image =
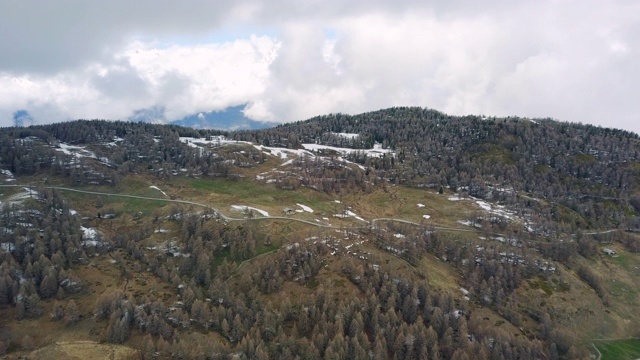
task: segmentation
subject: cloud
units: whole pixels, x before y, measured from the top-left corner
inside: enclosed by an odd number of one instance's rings
[[[151,0],[129,1],[65,0],[58,2],[0,0],[0,53],[12,55],[0,57],[0,125],[11,125],[15,111],[26,110],[39,123],[78,118],[126,119],[141,109],[162,109],[163,119],[172,120],[188,115],[248,103],[245,114],[259,120],[291,121],[331,112],[358,113],[391,106],[426,106],[459,115],[470,114],[534,116],[620,127],[640,132],[639,111],[635,99],[640,82],[640,38],[640,4],[634,1],[575,0],[530,2],[493,0],[484,2],[456,0],[446,2],[402,1],[310,1],[276,0],[268,2],[187,0],[169,5]]]

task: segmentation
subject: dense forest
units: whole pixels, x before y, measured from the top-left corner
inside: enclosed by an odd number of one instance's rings
[[[586,223],[570,224],[576,226],[614,226],[637,227],[637,213],[640,209],[637,178],[640,173],[640,139],[637,134],[621,130],[554,121],[550,119],[492,118],[473,116],[450,116],[434,110],[419,108],[393,108],[354,116],[337,114],[323,116],[262,131],[235,133],[234,138],[268,145],[295,148],[304,142],[367,149],[377,143],[394,150],[397,156],[381,158],[368,158],[365,152],[351,154],[351,160],[375,170],[377,175],[392,182],[415,186],[460,188],[476,197],[515,201],[514,194],[523,192],[566,206],[586,219]],[[339,133],[351,133],[361,135],[354,138],[346,138]]]
[[[90,336],[103,342],[139,347],[141,358],[264,359],[560,359],[588,358],[590,354],[569,315],[548,306],[525,306],[517,300],[524,290],[566,293],[584,287],[602,309],[612,308],[616,301],[601,274],[589,265],[602,257],[599,245],[614,243],[632,254],[640,252],[638,236],[640,201],[640,138],[629,132],[543,119],[456,117],[423,108],[394,108],[354,116],[333,114],[259,131],[224,132],[148,124],[96,120],[0,129],[0,168],[7,184],[31,184],[25,201],[0,202],[0,315],[0,355],[33,348],[33,334],[18,338],[8,330],[9,321],[51,321],[70,329],[88,320],[97,323]],[[279,226],[258,225],[247,211],[245,221],[228,221],[212,209],[204,210],[183,204],[166,205],[149,213],[118,212],[118,219],[108,223],[104,214],[116,213],[99,197],[91,201],[91,216],[79,217],[70,198],[50,184],[112,192],[126,192],[131,177],[164,181],[167,185],[178,179],[219,180],[235,184],[249,182],[286,194],[308,189],[332,198],[378,192],[392,199],[398,187],[495,203],[527,221],[525,226],[502,216],[474,211],[467,219],[475,240],[445,233],[429,223],[396,222],[382,219],[375,224],[309,232],[295,231],[282,237]],[[464,297],[431,283],[421,264],[426,258],[441,261],[463,287]],[[86,267],[95,267],[101,258],[118,271],[118,285],[94,295],[96,284],[83,278]],[[254,170],[272,166],[275,151],[304,150],[306,144],[327,145],[317,158],[302,155],[277,164],[276,179],[252,175]],[[138,274],[147,274],[165,290],[133,291]],[[162,251],[150,244],[166,228],[174,229],[171,241]],[[216,334],[218,341],[192,342],[192,333]],[[366,151],[374,147],[390,150],[375,157]],[[86,238],[89,225],[98,229],[94,238]],[[357,149],[344,154],[329,147]],[[353,245],[365,243],[356,256]],[[350,240],[348,247],[331,245]],[[480,244],[478,239],[500,239]],[[489,322],[489,313],[501,318]]]

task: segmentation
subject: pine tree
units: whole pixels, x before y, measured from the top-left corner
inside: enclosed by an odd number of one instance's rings
[[[63,319],[64,315],[64,310],[62,305],[57,301],[55,301],[52,308],[51,315],[52,320],[57,321]]]
[[[68,326],[73,324],[79,321],[80,319],[80,313],[78,308],[74,300],[72,299],[70,300],[69,300],[65,308],[64,315],[65,324]]]

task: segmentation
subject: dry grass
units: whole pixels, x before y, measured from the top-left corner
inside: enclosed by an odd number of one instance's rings
[[[126,346],[108,344],[101,344],[91,341],[75,341],[71,342],[59,342],[31,352],[28,356],[30,359],[39,360],[74,359],[119,360],[128,360],[139,359],[139,354],[137,350]]]

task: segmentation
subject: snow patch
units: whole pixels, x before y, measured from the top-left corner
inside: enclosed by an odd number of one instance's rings
[[[467,226],[478,227],[476,228],[481,228],[481,225],[477,224],[474,224],[473,222],[466,220],[458,220],[457,222],[460,224]]]
[[[266,211],[253,207],[242,205],[233,205],[231,206],[232,210],[237,211],[246,212],[244,211],[252,210],[259,213],[263,216],[265,217],[269,217],[269,213]]]
[[[432,217],[429,215],[425,215],[427,214],[423,215],[423,218],[428,220],[429,219]]]
[[[425,206],[425,205],[421,203],[419,203],[416,205],[420,208],[426,207]]]
[[[367,222],[367,221],[353,212],[348,210],[347,210],[343,213],[345,214],[335,214],[332,216],[340,218],[345,218],[352,217],[358,220],[365,222]]]
[[[302,208],[302,210],[306,212],[313,213],[314,211],[313,209],[305,205],[297,203],[298,206]]]
[[[6,242],[2,242],[4,243],[0,243],[0,250],[4,251],[5,252],[13,252],[15,249],[15,245],[12,243]]]
[[[316,144],[301,144],[307,150],[313,151],[324,150],[331,150],[340,153],[344,155],[349,154],[360,153],[364,153],[370,157],[376,157],[380,158],[388,154],[394,154],[390,149],[383,149],[381,144],[376,143],[372,149],[359,149],[343,148],[324,145]]]
[[[83,239],[90,239],[88,240],[94,239],[97,237],[98,233],[96,229],[95,228],[91,228],[80,226],[82,227],[80,227],[83,232]]]
[[[361,134],[353,133],[332,133],[337,136],[349,139],[354,139],[359,137],[360,135]]]
[[[92,247],[96,247],[100,245],[101,243],[98,239],[98,232],[95,228],[91,228],[80,226],[82,227],[80,227],[83,233],[82,240],[83,238],[82,244],[83,246]]]
[[[164,196],[169,197],[166,193],[156,186],[152,186],[154,185],[148,187],[156,190],[162,193]]]
[[[8,182],[16,181],[16,178],[15,180],[14,176],[10,170],[6,170],[2,169],[4,170],[0,170],[0,174],[6,177],[5,181]]]
[[[453,196],[448,197],[448,200],[451,201],[460,201],[465,200],[457,195],[455,195]]]

